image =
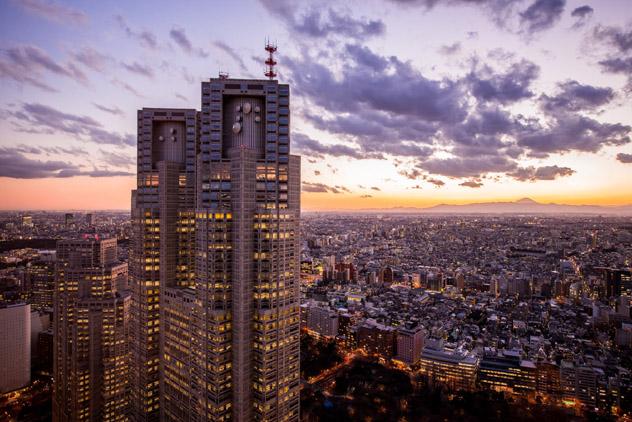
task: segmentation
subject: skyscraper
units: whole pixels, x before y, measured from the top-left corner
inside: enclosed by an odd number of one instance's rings
[[[289,87],[274,80],[243,80],[221,76],[202,83],[202,112],[189,109],[143,109],[138,112],[138,186],[132,197],[134,235],[131,254],[130,281],[133,293],[132,353],[134,362],[132,386],[133,416],[136,420],[195,420],[202,421],[299,420],[299,285],[300,158],[289,154]]]
[[[54,362],[53,421],[126,421],[129,414],[129,349],[128,345],[130,296],[127,290],[127,264],[117,262],[117,239],[101,240],[87,238],[78,240],[62,240],[57,242],[57,264],[54,297]]]

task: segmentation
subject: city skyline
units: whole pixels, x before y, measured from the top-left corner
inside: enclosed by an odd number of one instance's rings
[[[126,209],[135,180],[135,111],[147,104],[163,107],[199,108],[198,84],[224,70],[237,78],[263,78],[263,45],[267,36],[279,46],[279,76],[293,86],[293,150],[303,156],[302,206],[304,211],[405,207],[517,200],[523,197],[549,203],[620,205],[631,202],[632,188],[629,179],[632,157],[630,104],[631,68],[629,23],[632,16],[624,1],[480,1],[473,5],[463,1],[394,1],[350,2],[343,7],[330,2],[302,3],[249,1],[215,7],[200,3],[165,14],[160,12],[167,3],[128,6],[32,0],[3,2],[0,7],[2,17],[0,69],[3,96],[0,127],[0,193],[4,199],[1,209]],[[204,10],[222,17],[216,26],[203,25]],[[236,19],[244,23],[248,31],[234,29]]]

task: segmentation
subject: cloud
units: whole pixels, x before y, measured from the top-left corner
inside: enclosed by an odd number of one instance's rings
[[[321,173],[319,170],[314,170],[314,175],[319,176]]]
[[[445,45],[439,48],[439,53],[448,56],[456,54],[460,52],[461,50],[461,44],[460,42],[456,42],[454,43],[449,45]]]
[[[551,28],[560,18],[563,13],[566,1],[564,0],[536,0],[525,10],[520,13],[520,25],[523,30],[530,34]]]
[[[561,112],[588,110],[593,110],[610,102],[614,97],[614,91],[608,87],[597,87],[581,84],[573,80],[558,83],[559,92],[554,96],[542,95],[539,100],[544,110],[551,112]]]
[[[625,53],[632,52],[632,30],[628,27],[627,29],[614,26],[597,25],[593,31],[593,37],[604,42],[614,48],[618,53]]]
[[[145,96],[138,91],[132,86],[125,82],[118,79],[114,79],[110,82],[116,86],[117,86],[127,91],[140,98],[145,98]]]
[[[360,151],[349,146],[341,144],[324,144],[301,133],[295,133],[293,136],[293,146],[299,151],[305,154],[322,156],[327,155],[337,157],[347,157],[357,159],[374,158],[372,157],[366,156]]]
[[[107,151],[100,148],[100,154],[101,152],[103,162],[116,167],[128,167],[132,166],[136,164],[135,156],[130,154],[126,154],[112,151]]]
[[[552,117],[551,121],[546,126],[539,123],[533,124],[518,137],[518,144],[544,156],[553,153],[560,153],[572,151],[596,152],[604,146],[616,146],[630,143],[630,133],[632,129],[629,125],[602,123],[588,117],[574,114],[560,114]]]
[[[365,195],[361,195],[360,198],[372,198],[373,196],[369,194],[363,194]]]
[[[185,52],[190,55],[194,54],[204,58],[208,57],[209,53],[199,48],[195,48],[187,36],[184,28],[180,27],[175,27],[170,30],[169,34],[172,40]]]
[[[66,6],[58,4],[52,1],[44,0],[14,0],[14,2],[20,5],[25,11],[53,22],[61,24],[84,25],[88,23],[88,16],[82,11]]]
[[[157,39],[155,35],[151,32],[147,30],[136,31],[131,28],[125,19],[122,15],[116,15],[115,19],[120,27],[125,33],[129,38],[137,40],[140,44],[146,48],[153,50],[157,49],[158,45]]]
[[[568,167],[560,167],[556,165],[552,166],[545,166],[536,168],[532,166],[524,168],[519,168],[512,172],[507,173],[507,175],[517,180],[522,181],[552,180],[562,177],[572,176],[576,172]]]
[[[380,20],[358,19],[338,12],[332,8],[321,11],[315,8],[305,11],[298,10],[292,0],[260,0],[261,4],[273,15],[281,19],[289,29],[291,33],[296,33],[313,38],[323,38],[332,35],[350,39],[363,40],[384,34],[386,25]]]
[[[23,149],[19,148],[0,147],[0,177],[20,179],[55,178],[63,178],[77,176],[104,177],[119,176],[130,176],[134,174],[122,171],[113,171],[106,168],[96,169],[85,171],[78,166],[74,164],[62,161],[52,160],[39,160],[26,157],[23,153]],[[28,153],[39,153],[35,151],[28,151]]]
[[[325,185],[327,184],[311,182],[303,181],[302,186],[302,192],[319,193],[330,193],[339,194],[343,191],[350,191],[346,188],[336,187]]]
[[[427,178],[426,181],[436,186],[437,187],[441,187],[445,185],[445,182],[441,181],[443,180],[432,178]]]
[[[115,106],[111,107],[109,107],[96,103],[91,103],[98,109],[109,114],[123,116],[124,112],[119,108]]]
[[[225,53],[236,63],[237,63],[242,73],[246,74],[249,72],[243,60],[239,54],[232,48],[223,41],[218,40],[213,42],[213,45]]]
[[[87,78],[85,74],[72,63],[64,64],[60,64],[51,57],[44,51],[37,47],[32,45],[20,45],[9,48],[4,51],[6,55],[6,59],[0,59],[0,77],[5,78],[12,79],[20,83],[31,85],[50,92],[56,92],[56,89],[43,82],[44,77],[44,73],[51,73],[60,76],[66,77],[83,84],[87,84]]]
[[[79,50],[72,53],[72,57],[78,62],[90,69],[98,72],[103,73],[110,62],[114,60],[109,56],[105,55],[91,47],[84,47]]]
[[[575,8],[571,13],[572,17],[576,18],[576,22],[572,26],[573,29],[578,29],[584,27],[588,22],[591,18],[594,12],[593,8],[587,5],[586,5]]]
[[[511,64],[505,73],[498,73],[494,71],[488,66],[484,66],[480,69],[471,72],[467,78],[471,88],[472,95],[481,101],[494,102],[498,102],[502,104],[508,104],[532,97],[534,95],[530,88],[531,84],[538,78],[540,69],[537,65],[524,59],[519,62]]]
[[[616,157],[618,161],[619,161],[622,163],[632,163],[632,154],[622,153],[618,153]]]
[[[183,101],[188,102],[189,102],[189,99],[185,96],[179,93],[177,93],[175,94],[176,98],[177,98]]]
[[[613,26],[598,25],[594,27],[592,34],[592,39],[604,45],[607,49],[600,49],[596,51],[605,50],[604,58],[598,62],[604,72],[623,75],[627,77],[627,84],[626,89],[632,92],[632,29],[629,29],[629,25],[625,28]]]
[[[500,28],[529,35],[551,28],[560,18],[563,13],[566,1],[562,0],[511,0],[390,0],[391,2],[405,6],[421,6],[428,10],[437,6],[471,6],[480,8]]]
[[[416,165],[420,168],[430,173],[459,178],[468,177],[479,177],[487,173],[504,172],[512,170],[516,167],[516,163],[509,158],[501,155],[486,155],[482,156],[475,156],[455,157],[442,159],[438,158],[433,158],[420,162]]]
[[[369,189],[376,191],[381,191],[381,189],[379,187],[373,186]]]
[[[466,181],[459,184],[459,186],[461,186],[473,188],[479,188],[483,186],[483,183],[475,181]]]
[[[81,116],[63,112],[48,106],[36,103],[25,103],[19,111],[9,113],[15,120],[16,126],[18,131],[26,131],[35,133],[56,134],[67,134],[79,139],[85,140],[99,144],[105,144],[121,146],[136,146],[136,140],[134,136],[130,134],[124,135],[109,131],[103,128],[101,124],[92,118],[87,116]]]
[[[130,72],[135,73],[144,77],[153,78],[154,74],[153,70],[149,66],[145,65],[135,62],[129,64],[124,62],[120,64],[124,67],[123,68]]]

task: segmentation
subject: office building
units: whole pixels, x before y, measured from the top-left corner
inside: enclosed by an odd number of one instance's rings
[[[54,335],[53,368],[55,382],[53,392],[53,421],[124,421],[129,417],[129,348],[128,343],[130,307],[131,300],[127,288],[127,264],[117,262],[117,239],[96,240],[89,237],[76,240],[61,240],[57,242],[57,260],[54,300],[53,331]]]
[[[425,330],[420,326],[410,328],[402,328],[397,331],[397,353],[396,358],[401,361],[411,365],[415,364],[420,358],[424,346],[425,336]]]
[[[338,335],[339,321],[337,312],[326,306],[312,306],[308,308],[307,324],[307,328],[313,332],[318,336],[329,337],[335,337]]]
[[[476,386],[478,363],[477,357],[454,351],[444,350],[443,348],[425,347],[422,352],[420,360],[420,373],[426,378],[430,385],[440,385],[456,391],[460,390],[469,391],[474,391]]]
[[[29,304],[21,303],[13,303],[0,305],[0,363],[0,393],[4,393],[24,387],[30,382],[31,370],[31,313]]]
[[[274,80],[229,79],[224,75],[202,83],[202,109],[143,109],[138,112],[138,185],[132,196],[133,235],[130,256],[130,284],[132,292],[132,416],[135,421],[181,420],[212,421],[299,420],[299,276],[300,158],[289,154],[289,87]]]

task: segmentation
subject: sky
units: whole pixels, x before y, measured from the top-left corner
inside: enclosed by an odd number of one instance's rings
[[[426,0],[296,1],[283,0],[197,1],[121,1],[0,0],[0,209],[128,209],[135,182],[136,111],[143,107],[200,108],[200,82],[223,71],[237,78],[263,78],[266,38],[278,44],[278,80],[291,85],[291,152],[302,156],[302,207],[305,211],[426,206],[512,200],[528,197],[541,202],[614,205],[632,203],[632,8],[630,0]]]

